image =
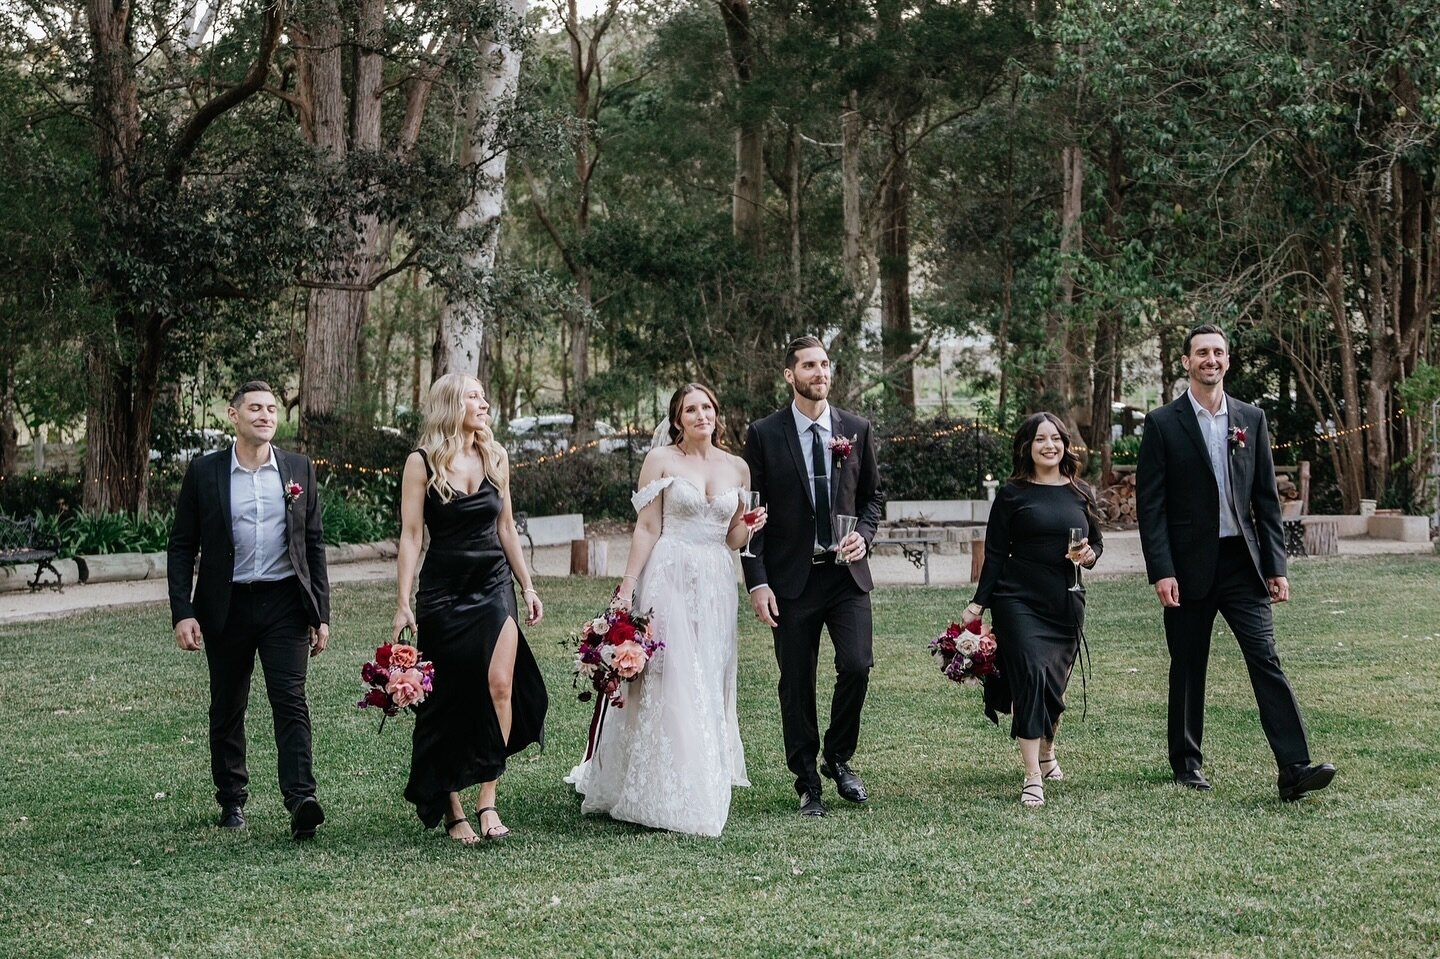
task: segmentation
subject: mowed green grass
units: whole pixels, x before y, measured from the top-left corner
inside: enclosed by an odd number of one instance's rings
[[[421,828],[401,796],[409,762],[409,717],[395,719],[377,736],[375,712],[357,712],[358,667],[389,629],[390,588],[380,585],[336,588],[333,647],[314,664],[310,689],[321,797],[330,818],[313,844],[293,845],[277,792],[269,713],[257,676],[250,717],[252,790],[247,831],[217,831],[208,768],[204,661],[175,650],[162,607],[0,628],[0,838],[0,954],[17,957],[380,956],[1434,956],[1440,953],[1440,768],[1435,740],[1440,723],[1440,559],[1417,557],[1300,562],[1292,572],[1297,599],[1277,610],[1280,651],[1307,717],[1316,759],[1334,760],[1340,773],[1332,789],[1295,805],[1276,801],[1273,768],[1234,640],[1218,629],[1211,669],[1206,751],[1215,792],[1201,796],[1170,785],[1164,750],[1165,650],[1155,596],[1139,577],[1091,580],[1088,634],[1094,662],[1083,721],[1077,680],[1060,747],[1068,779],[1049,788],[1044,809],[1022,810],[1013,744],[981,716],[978,691],[943,682],[924,644],[970,597],[966,589],[882,589],[875,594],[876,662],[857,765],[875,798],[859,808],[828,794],[830,817],[802,821],[782,758],[771,641],[746,609],[741,617],[740,707],[752,788],[737,791],[724,837],[711,841],[580,816],[578,799],[561,779],[580,754],[590,710],[573,699],[566,631],[603,604],[614,581],[542,580],[548,618],[529,635],[552,692],[547,751],[514,762],[500,789],[511,841],[465,849]]]

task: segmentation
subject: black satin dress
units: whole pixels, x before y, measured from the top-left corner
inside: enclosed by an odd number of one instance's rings
[[[503,499],[488,480],[472,495],[456,495],[447,503],[427,486],[423,515],[431,539],[420,574],[416,602],[417,644],[423,658],[434,662],[433,692],[416,709],[410,777],[404,795],[427,828],[437,825],[449,812],[449,793],[498,778],[506,767],[506,758],[543,739],[548,698],[543,678],[522,633],[518,637],[512,689],[512,724],[508,742],[503,738],[489,690],[489,666],[496,643],[507,618],[520,625],[511,570],[501,548],[497,527]]]
[[[1065,694],[1080,645],[1085,611],[1085,593],[1068,591],[1075,580],[1074,566],[1066,556],[1069,528],[1083,528],[1097,556],[1104,550],[1100,530],[1088,516],[1075,487],[1011,483],[1002,488],[993,504],[987,528],[984,564],[974,601],[990,609],[998,650],[1001,672],[1000,682],[986,682],[986,713],[998,723],[997,712],[1012,712],[1011,737],[1030,739],[1050,739],[1065,707]]]

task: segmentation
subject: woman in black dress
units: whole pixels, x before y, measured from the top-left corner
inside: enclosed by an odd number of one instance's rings
[[[1030,416],[1018,430],[1013,443],[1013,472],[991,508],[985,543],[985,560],[974,599],[961,617],[966,626],[989,608],[998,647],[1002,681],[1008,685],[1012,708],[1011,737],[1017,739],[1025,775],[1020,801],[1027,806],[1044,805],[1044,781],[1064,778],[1055,753],[1055,741],[1066,690],[1080,644],[1085,605],[1084,592],[1069,591],[1078,576],[1071,557],[1087,568],[1094,566],[1103,548],[1091,489],[1078,478],[1078,458],[1071,449],[1068,431],[1055,415],[1044,411]],[[1069,552],[1069,530],[1074,527],[1086,531],[1077,550]],[[988,705],[996,705],[992,689],[987,691]]]
[[[527,625],[539,624],[544,610],[524,560],[509,501],[507,456],[490,431],[484,388],[473,377],[448,373],[433,384],[426,399],[419,448],[407,458],[402,481],[402,522],[397,571],[398,605],[392,629],[397,640],[406,626],[413,627],[422,658],[434,662],[433,692],[416,709],[411,771],[405,794],[428,829],[443,821],[448,835],[465,844],[505,838],[509,834],[496,809],[496,786],[508,756],[542,740],[547,695],[539,669],[519,629],[512,575],[523,589]],[[425,529],[430,535],[413,614],[409,598]],[[459,793],[479,783],[475,824],[466,817]]]

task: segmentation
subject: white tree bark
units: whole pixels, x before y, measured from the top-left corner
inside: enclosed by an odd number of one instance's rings
[[[467,99],[469,134],[462,159],[466,166],[478,164],[478,184],[469,204],[457,216],[457,230],[483,230],[481,242],[462,257],[465,269],[476,276],[493,272],[501,217],[503,212],[507,154],[497,141],[500,119],[516,98],[522,53],[503,36],[494,36],[480,40],[480,57],[489,66]],[[477,373],[482,353],[484,328],[484,304],[473,298],[450,295],[443,306],[441,322],[445,361],[432,372],[436,376],[446,372]],[[511,34],[527,13],[529,0],[507,0],[511,21],[502,26],[502,33]]]

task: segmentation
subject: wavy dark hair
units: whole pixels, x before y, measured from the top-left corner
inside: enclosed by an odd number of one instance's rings
[[[711,388],[699,382],[691,382],[682,386],[673,394],[668,407],[668,431],[670,444],[676,445],[683,436],[683,431],[678,422],[686,397],[696,391],[702,392],[708,397],[715,409],[715,427],[712,437],[712,444],[718,448],[725,449],[726,429],[717,397]]]
[[[1025,419],[1015,434],[1012,444],[1012,473],[1008,480],[1013,483],[1028,485],[1035,482],[1035,467],[1030,448],[1042,424],[1049,423],[1055,427],[1060,437],[1064,451],[1059,464],[1059,470],[1077,494],[1088,517],[1098,524],[1094,491],[1079,477],[1080,461],[1072,446],[1070,432],[1058,416],[1047,411],[1041,411],[1033,414]]]

